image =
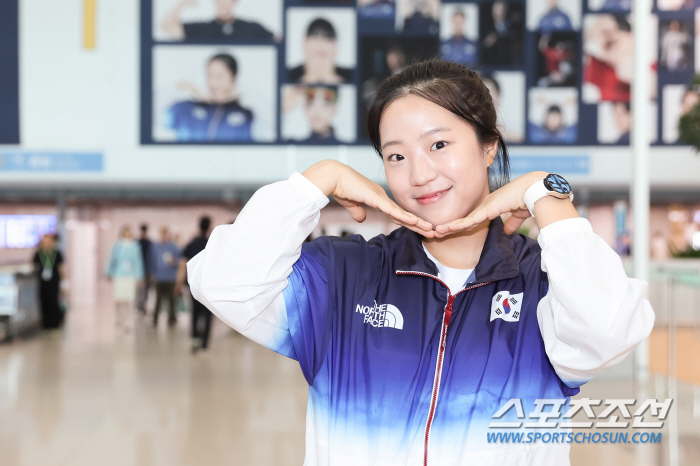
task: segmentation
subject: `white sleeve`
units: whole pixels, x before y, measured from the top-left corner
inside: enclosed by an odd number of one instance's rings
[[[300,258],[302,244],[318,223],[321,209],[329,202],[323,192],[301,174],[295,172],[288,180],[275,183],[259,189],[244,207],[233,224],[216,227],[210,236],[206,248],[187,263],[188,279],[193,297],[203,304],[228,325],[253,340],[271,349],[291,357],[291,344],[282,292],[285,288],[294,263]]]
[[[586,382],[607,368],[617,364],[641,341],[649,335],[654,323],[654,313],[644,294],[647,285],[644,281],[627,277],[621,259],[600,237],[593,232],[589,222],[581,217],[559,221],[549,225],[541,230],[538,241],[542,249],[542,270],[548,274],[549,290],[538,306],[538,321],[546,352],[557,374],[567,386],[576,387]]]

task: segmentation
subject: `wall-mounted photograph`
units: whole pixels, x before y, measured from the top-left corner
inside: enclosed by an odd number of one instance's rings
[[[157,41],[212,42],[230,43],[251,42],[267,42],[280,41],[282,33],[283,0],[152,0],[153,10],[153,39]]]
[[[356,137],[356,92],[354,86],[346,85],[337,86],[323,85],[305,85],[291,84],[282,86],[282,110],[281,135],[283,140],[305,144],[339,144],[355,142]]]
[[[481,60],[482,65],[503,66],[513,66],[520,65],[523,61],[524,28],[525,24],[524,11],[524,3],[497,1],[495,2],[487,2],[480,4],[480,38]]]
[[[351,8],[288,8],[287,16],[286,57],[287,81],[291,83],[321,84],[331,84],[335,85],[352,82],[356,62],[356,10]]]
[[[581,0],[527,0],[527,29],[533,31],[539,31],[543,33],[549,33],[557,31],[569,31],[580,30],[581,20]]]
[[[525,73],[521,72],[498,71],[491,74],[482,74],[481,77],[484,83],[489,90],[498,114],[498,124],[506,142],[519,143],[525,139],[525,96],[526,78]]]
[[[576,142],[578,133],[578,91],[574,88],[541,89],[536,88],[529,90],[528,134],[531,142],[539,144],[572,144]]]
[[[163,45],[155,47],[153,54],[153,103],[152,139],[156,142],[176,142],[191,143],[224,142],[242,143],[275,141],[276,137],[277,88],[276,77],[277,54],[274,46],[179,46]]]
[[[443,4],[441,11],[440,44],[440,56],[445,60],[466,65],[475,65],[478,61],[479,23],[478,4]]]
[[[397,10],[395,28],[397,33],[409,35],[438,35],[440,26],[439,22],[440,18],[440,0],[396,0]]]

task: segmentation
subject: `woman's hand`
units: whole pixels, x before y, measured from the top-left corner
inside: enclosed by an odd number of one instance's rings
[[[335,200],[347,210],[355,221],[362,222],[366,219],[366,212],[362,204],[374,208],[386,214],[394,223],[408,228],[426,237],[431,238],[435,236],[430,223],[404,210],[388,197],[383,188],[346,165],[336,161],[328,160],[317,163],[302,174],[318,187],[324,194],[333,196]]]
[[[547,172],[538,171],[529,173],[518,178],[486,196],[483,202],[466,217],[436,227],[436,237],[441,238],[457,232],[473,229],[488,220],[492,220],[504,213],[510,212],[512,214],[505,224],[504,229],[507,235],[514,233],[527,218],[531,216],[524,202],[524,193],[533,183],[547,175]]]

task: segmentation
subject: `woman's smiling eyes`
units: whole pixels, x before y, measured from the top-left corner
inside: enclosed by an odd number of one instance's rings
[[[447,144],[447,142],[442,140],[436,142],[431,146],[431,150],[439,150],[444,148]]]
[[[440,150],[446,147],[449,143],[443,140],[441,140],[434,143],[430,148],[431,151]],[[399,154],[392,154],[387,156],[387,160],[393,162],[397,162],[405,159],[405,157]]]

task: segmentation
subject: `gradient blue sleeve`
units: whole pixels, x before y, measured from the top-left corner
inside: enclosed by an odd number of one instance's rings
[[[309,385],[313,385],[313,380],[324,361],[326,350],[330,341],[333,304],[332,289],[329,285],[332,281],[332,273],[328,273],[329,268],[323,263],[329,263],[329,255],[324,254],[321,250],[312,246],[303,248],[299,260],[294,264],[292,273],[288,278],[288,284],[283,293],[288,322],[288,326],[297,360]]]

